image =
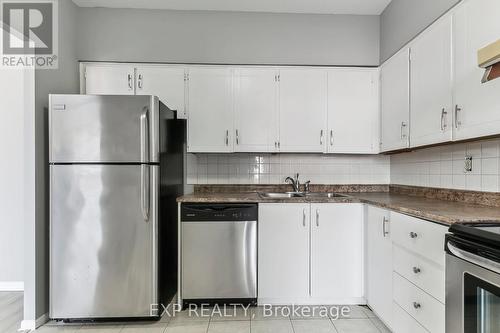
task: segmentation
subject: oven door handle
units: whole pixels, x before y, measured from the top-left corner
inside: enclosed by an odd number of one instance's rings
[[[500,263],[494,261],[466,251],[459,248],[451,242],[447,242],[447,246],[450,252],[457,257],[461,259],[469,262],[476,265],[500,274]]]

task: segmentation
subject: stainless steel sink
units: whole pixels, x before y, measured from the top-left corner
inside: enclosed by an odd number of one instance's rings
[[[281,199],[299,197],[304,197],[305,195],[304,193],[296,192],[259,192],[258,195],[264,198],[268,198]]]
[[[338,194],[339,193],[323,192],[310,192],[306,194],[306,197],[319,198],[327,198],[346,197],[346,195]]]

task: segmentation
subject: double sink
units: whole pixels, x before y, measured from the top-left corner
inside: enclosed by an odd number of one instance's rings
[[[346,197],[348,196],[336,193],[328,192],[306,192],[308,193],[302,192],[259,192],[258,195],[262,198],[276,199],[299,198],[329,198]]]

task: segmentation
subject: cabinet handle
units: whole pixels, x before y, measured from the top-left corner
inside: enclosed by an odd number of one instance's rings
[[[319,209],[317,209],[316,212],[316,226],[319,227],[320,213]]]
[[[226,146],[230,145],[229,144],[229,130],[226,130],[226,134],[225,141]]]
[[[236,131],[236,144],[239,145],[239,132],[237,128]]]
[[[421,304],[417,302],[413,302],[413,307],[416,309],[420,309],[421,308]]]
[[[306,224],[306,209],[303,209],[303,225],[305,228]]]
[[[333,146],[334,141],[333,134],[333,130],[330,130],[330,145]]]
[[[325,131],[321,130],[320,133],[320,144],[322,147],[323,143],[323,132]]]
[[[277,142],[278,148],[279,150],[280,148],[280,141]]]
[[[144,75],[140,74],[138,76],[138,88],[141,89],[143,88],[143,76]]]
[[[274,143],[276,150],[277,148],[277,141],[275,141]]]
[[[128,77],[128,84],[129,90],[132,90],[133,89],[132,74],[128,74],[127,79]]]
[[[417,267],[413,267],[413,270],[414,274],[419,274],[421,271],[421,269]]]
[[[446,120],[446,116],[448,113],[445,108],[442,108],[441,115],[441,131],[445,131],[446,127],[447,127]]]
[[[383,219],[383,224],[382,222],[383,230],[383,237],[386,237],[389,233],[386,228],[386,223],[390,222],[389,221],[387,218],[387,217],[384,216]]]
[[[401,139],[405,139],[406,138],[406,134],[404,134],[404,129],[407,125],[406,122],[403,121],[401,124]]]
[[[414,239],[418,237],[418,234],[414,232],[410,232],[410,238]]]
[[[455,118],[454,120],[455,124],[455,128],[457,128],[457,130],[460,125],[461,125],[461,121],[459,121],[459,114],[462,110],[462,108],[461,108],[457,105],[459,104],[455,105]]]

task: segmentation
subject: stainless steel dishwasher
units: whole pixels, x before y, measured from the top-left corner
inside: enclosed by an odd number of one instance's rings
[[[184,304],[192,302],[242,302],[255,303],[257,296],[257,231],[258,211],[257,204],[182,204],[181,209],[181,295]]]

